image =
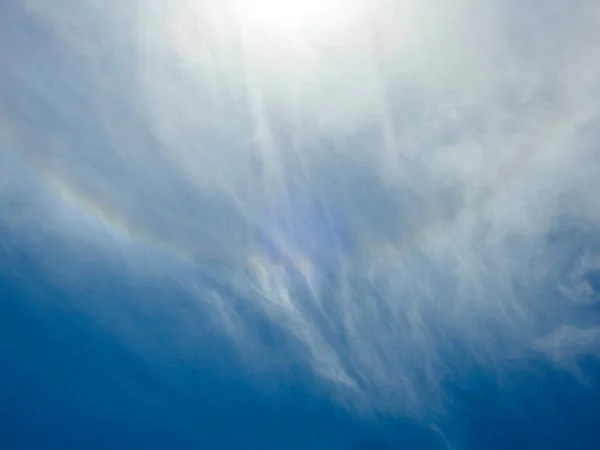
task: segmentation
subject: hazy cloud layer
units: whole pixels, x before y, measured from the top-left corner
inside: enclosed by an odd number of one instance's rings
[[[30,1],[9,3],[0,27],[0,205],[2,230],[34,244],[51,235],[74,247],[117,254],[124,271],[153,270],[178,279],[190,294],[193,314],[212,317],[215,328],[230,338],[247,365],[283,371],[290,363],[309,367],[341,400],[354,406],[417,414],[444,407],[443,385],[476,365],[499,371],[517,367],[526,358],[542,357],[560,366],[577,364],[578,356],[599,354],[600,160],[598,123],[600,111],[600,9],[597,2],[409,1],[341,2],[341,8],[354,11],[343,20],[307,33],[279,35],[253,27],[223,2],[139,0],[135,2]],[[76,269],[77,262],[66,262],[55,274]],[[188,345],[193,346],[196,331],[190,326]]]

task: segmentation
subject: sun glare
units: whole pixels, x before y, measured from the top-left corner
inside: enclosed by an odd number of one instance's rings
[[[341,0],[235,0],[236,13],[244,24],[265,32],[271,32],[276,31],[283,34],[309,33],[335,27],[348,18],[350,8],[347,1]]]

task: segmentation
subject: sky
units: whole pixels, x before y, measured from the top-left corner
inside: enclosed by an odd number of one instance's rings
[[[600,115],[600,8],[596,1],[404,0],[279,0],[133,0],[0,0],[0,429],[0,449],[206,448],[275,449],[593,449],[600,445]]]

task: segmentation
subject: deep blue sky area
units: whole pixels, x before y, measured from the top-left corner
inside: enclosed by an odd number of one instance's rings
[[[363,422],[324,397],[310,393],[306,387],[284,384],[266,393],[236,374],[236,364],[227,362],[227,353],[220,353],[217,362],[193,362],[178,360],[175,348],[168,364],[142,358],[102,330],[92,318],[58,307],[71,302],[70,294],[43,278],[42,268],[24,252],[16,250],[7,242],[2,263],[1,296],[1,355],[2,359],[0,412],[2,416],[0,435],[3,449],[60,448],[221,448],[306,448],[341,449],[396,448],[399,442],[412,448],[439,448],[438,438],[408,422],[370,419]],[[116,274],[103,273],[85,289],[98,301],[139,295],[165,295],[168,287],[134,291]],[[156,340],[170,339],[151,319],[139,319],[145,327],[157,333]]]
[[[166,359],[143,357],[108,333],[91,317],[59,306],[71,304],[73,294],[44,277],[43,269],[27,251],[5,239],[0,282],[0,357],[2,361],[0,376],[0,439],[3,449],[97,449],[144,448],[153,449],[222,448],[257,449],[270,448],[293,449],[444,449],[448,446],[439,435],[431,431],[426,417],[417,421],[378,414],[365,417],[338,406],[308,383],[281,383],[274,389],[266,389],[241,375],[232,354],[218,349],[218,358],[180,358],[176,348]],[[502,378],[476,370],[446,386],[451,406],[436,422],[453,449],[594,449],[600,437],[600,366],[592,358],[582,358],[579,368],[585,380],[535,361],[523,372],[505,374]],[[128,296],[177,295],[176,288],[156,286],[137,290],[116,273],[99,270],[85,290],[98,301],[120,298],[126,303]],[[157,341],[170,339],[168,331],[160,328],[152,318],[137,317],[138,325],[155,331]]]

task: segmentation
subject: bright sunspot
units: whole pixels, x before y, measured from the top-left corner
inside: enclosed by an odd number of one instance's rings
[[[347,20],[350,14],[355,12],[356,5],[350,5],[351,2],[342,0],[235,0],[234,7],[240,21],[246,25],[260,30],[264,32],[271,32],[275,31],[281,34],[288,34],[309,33],[338,26]]]

